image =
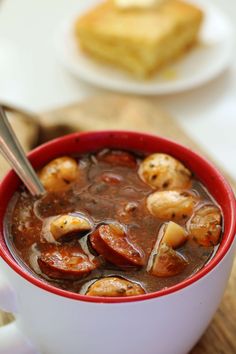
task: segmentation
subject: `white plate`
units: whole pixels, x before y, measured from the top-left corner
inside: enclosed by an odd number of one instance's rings
[[[73,30],[75,19],[85,11],[84,6],[78,9],[77,15],[62,25],[57,34],[56,39],[56,45],[61,61],[68,70],[77,77],[83,80],[100,87],[127,93],[148,94],[152,95],[174,93],[179,92],[199,86],[214,78],[227,68],[232,61],[233,53],[234,34],[229,20],[212,4],[203,0],[187,0],[198,5],[203,9],[205,15],[205,19],[200,36],[200,44],[173,64],[159,72],[152,80],[140,81],[120,70],[101,63],[96,61],[80,51],[74,37]]]

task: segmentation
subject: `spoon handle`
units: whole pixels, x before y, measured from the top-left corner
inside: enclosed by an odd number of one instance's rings
[[[0,151],[5,158],[21,179],[28,189],[32,195],[37,196],[44,194],[45,192],[44,188],[26,156],[15,134],[7,118],[4,110],[2,106],[0,106]]]

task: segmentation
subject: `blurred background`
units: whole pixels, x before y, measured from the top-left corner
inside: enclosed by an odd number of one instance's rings
[[[88,0],[5,0],[0,2],[0,101],[38,113],[76,102],[90,95],[104,91],[101,89],[97,89],[79,80],[67,72],[58,59],[54,44],[55,34],[62,22],[76,12],[79,7],[95,2]],[[166,109],[185,131],[233,176],[236,177],[236,141],[235,137],[236,127],[236,64],[233,59],[231,67],[217,78],[202,87],[183,93],[153,97],[153,99]],[[213,2],[235,23],[236,13],[236,2],[232,0],[214,0]]]

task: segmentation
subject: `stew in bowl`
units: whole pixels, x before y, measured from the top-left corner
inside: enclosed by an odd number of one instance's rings
[[[51,160],[38,170],[38,175],[48,193],[40,198],[33,197],[23,186],[15,193],[9,206],[6,221],[12,248],[17,257],[41,279],[57,288],[83,295],[105,297],[126,297],[151,293],[172,287],[191,277],[205,267],[217,252],[222,236],[224,226],[221,208],[206,187],[194,172],[180,159],[159,149],[149,153],[133,149],[102,148],[88,152],[64,154]]]

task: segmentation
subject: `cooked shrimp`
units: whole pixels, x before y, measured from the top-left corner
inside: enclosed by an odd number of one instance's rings
[[[148,196],[147,201],[147,207],[151,214],[158,218],[165,220],[172,220],[185,219],[191,216],[194,207],[197,202],[197,197],[187,192],[175,191],[161,191],[155,192]]]
[[[200,245],[208,247],[208,246],[217,245],[219,241],[222,229],[221,222],[221,212],[216,206],[212,205],[204,205],[197,210],[191,219],[188,226],[190,237],[196,241]]]
[[[78,165],[76,161],[72,158],[64,156],[64,157],[56,158],[50,162],[45,166],[42,169],[39,173],[39,177],[42,183],[47,191],[60,191],[66,188],[71,182],[75,180],[78,169]]]
[[[109,297],[113,297],[120,296],[122,297],[127,296],[131,296],[140,295],[145,293],[144,289],[138,284],[127,280],[122,278],[114,277],[107,277],[98,280],[93,283],[89,288],[86,294],[87,295],[94,296]]]
[[[84,217],[80,215],[72,215],[69,214],[65,215],[61,215],[53,219],[50,224],[50,231],[52,235],[55,240],[65,239],[66,238],[70,239],[71,236],[75,234],[79,234],[83,233],[92,229],[92,224],[89,220]]]
[[[191,173],[181,162],[169,155],[160,153],[156,153],[147,157],[140,165],[138,172],[141,179],[155,189],[161,190],[182,189],[189,188],[191,184]]]

